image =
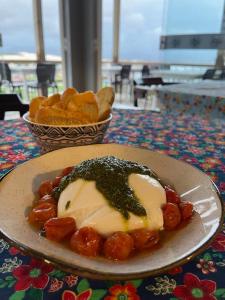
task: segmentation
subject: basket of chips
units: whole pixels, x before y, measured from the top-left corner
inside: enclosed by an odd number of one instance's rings
[[[112,118],[112,105],[114,101],[114,94],[113,89],[109,87],[101,88],[97,93],[90,91],[79,93],[75,88],[69,88],[64,91],[63,94],[55,94],[48,97],[37,97],[32,99],[30,103],[29,110],[23,117],[23,118],[35,140],[41,148],[42,153],[47,152],[66,147],[77,146],[101,143]]]

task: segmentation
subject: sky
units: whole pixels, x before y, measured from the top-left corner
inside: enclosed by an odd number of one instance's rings
[[[216,54],[215,50],[159,50],[159,39],[161,34],[192,33],[216,33],[220,31],[221,22],[224,0],[121,0],[120,48],[120,58],[125,59],[155,61],[182,62],[189,62],[202,63],[213,62]],[[3,46],[0,50],[0,54],[6,53],[35,52],[35,43],[33,21],[32,0],[0,0],[0,31],[2,34]],[[49,54],[60,55],[59,13],[58,6],[58,0],[42,0],[45,45],[46,53]],[[102,45],[103,58],[112,58],[112,39],[113,0],[102,0],[103,4],[102,23],[103,21],[102,34],[103,38]]]

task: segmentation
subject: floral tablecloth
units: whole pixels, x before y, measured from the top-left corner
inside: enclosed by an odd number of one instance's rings
[[[213,80],[209,81],[205,80],[201,82],[191,83],[187,83],[171,85],[166,85],[158,89],[157,90],[157,94],[161,104],[163,110],[169,112],[177,112],[181,114],[186,113],[193,115],[200,115],[205,118],[212,119],[218,119],[218,121],[225,118],[225,81],[217,81]]]
[[[0,300],[38,300],[42,299],[83,300],[133,300],[144,299],[149,300],[160,299],[204,300],[225,299],[225,225],[223,231],[217,235],[214,241],[206,251],[187,264],[171,270],[167,273],[152,277],[123,282],[92,280],[63,272],[32,257],[26,256],[15,248],[9,245],[5,240],[0,238]],[[117,143],[138,146],[164,153],[193,165],[204,171],[215,181],[223,196],[225,195],[225,161],[224,152],[225,140],[224,123],[212,124],[208,121],[197,117],[168,115],[134,110],[115,110],[113,119],[104,141],[106,143]],[[22,120],[0,121],[0,174],[3,175],[14,166],[41,154],[40,151]]]

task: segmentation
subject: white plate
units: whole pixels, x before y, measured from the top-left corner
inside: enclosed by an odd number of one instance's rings
[[[158,274],[188,261],[205,249],[209,244],[214,236],[220,229],[222,224],[223,210],[222,201],[214,184],[203,172],[187,164],[164,155],[147,150],[113,144],[95,145],[67,148],[51,152],[20,165],[1,180],[0,186],[0,231],[7,240],[27,253],[52,263],[63,270],[91,278],[124,280]],[[114,262],[101,258],[93,259],[78,255],[60,244],[52,242],[41,236],[26,222],[26,212],[31,205],[38,187],[43,180],[51,179],[64,168],[91,158],[100,157],[106,155],[114,155],[120,158],[135,161],[150,167],[158,174],[160,178],[173,185],[184,200],[192,201],[196,213],[189,224],[183,228],[170,234],[168,238],[163,241],[160,248],[149,253],[142,254],[123,262]]]

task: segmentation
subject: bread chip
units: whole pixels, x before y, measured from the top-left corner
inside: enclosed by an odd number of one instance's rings
[[[87,91],[83,93],[78,93],[76,89],[72,88],[67,88],[62,95],[58,94],[55,94],[47,98],[45,97],[37,97],[32,100],[29,108],[30,114],[30,119],[37,123],[49,125],[80,125],[90,123],[94,123],[106,119],[109,115],[114,98],[114,93],[112,88],[104,88],[98,91],[97,95],[91,91]]]
[[[86,124],[90,122],[89,119],[80,112],[76,112],[66,111],[61,109],[57,109],[52,107],[41,107],[37,113],[36,115],[35,122],[42,124],[55,125],[72,125],[76,124],[78,125],[82,124]]]
[[[29,107],[29,115],[32,122],[35,117],[35,115],[39,108],[43,102],[43,101],[47,99],[46,97],[42,96],[38,97],[36,97],[31,100]]]
[[[99,112],[98,122],[104,120],[108,118],[111,111],[112,105],[114,101],[115,95],[112,87],[107,87],[100,89],[97,93],[97,100]]]
[[[75,94],[71,97],[69,103],[68,101],[67,110],[75,112],[79,112],[85,116],[89,121],[89,123],[97,122],[99,113],[98,111],[98,107],[97,103],[96,96],[92,91],[85,91],[87,92]]]
[[[52,106],[59,102],[60,100],[61,102],[61,95],[59,94],[55,94],[49,97],[44,101],[40,104],[43,106]]]
[[[59,104],[63,109],[67,109],[67,106],[72,96],[76,95],[77,93],[78,95],[78,91],[74,88],[67,88],[63,93],[61,96],[61,98],[62,102]]]

